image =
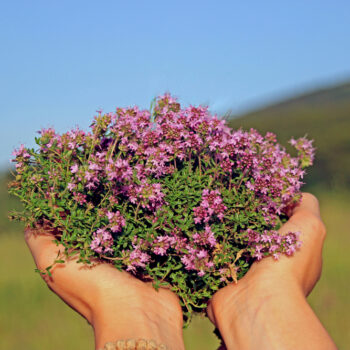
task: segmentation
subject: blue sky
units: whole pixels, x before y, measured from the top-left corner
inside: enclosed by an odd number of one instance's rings
[[[35,132],[42,127],[54,126],[60,133],[76,125],[87,128],[96,110],[112,111],[118,106],[138,105],[147,109],[153,97],[167,91],[178,97],[183,104],[208,104],[213,112],[223,112],[230,109],[237,113],[305,89],[350,78],[350,1],[297,0],[291,1],[156,1],[92,1],[88,0],[26,1],[0,1],[0,108],[1,128],[0,167],[7,166],[12,149],[22,143],[32,147]]]

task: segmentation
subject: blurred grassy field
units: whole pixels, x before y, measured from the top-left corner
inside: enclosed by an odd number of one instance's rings
[[[38,274],[34,273],[34,264],[23,240],[21,227],[17,224],[9,224],[6,219],[6,211],[17,203],[9,199],[5,191],[5,179],[0,182],[0,349],[12,350],[23,349],[30,350],[53,349],[93,349],[93,336],[89,325],[52,293],[48,289]],[[323,217],[328,229],[328,235],[324,251],[324,268],[322,278],[309,299],[313,308],[325,326],[336,342],[340,349],[350,349],[350,302],[349,298],[350,272],[350,263],[348,250],[350,242],[350,208],[349,193],[334,193],[316,191],[321,203]],[[197,317],[188,329],[184,331],[186,347],[191,350],[209,350],[216,349],[218,344],[211,325],[206,319]]]

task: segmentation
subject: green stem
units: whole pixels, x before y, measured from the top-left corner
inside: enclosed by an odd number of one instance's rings
[[[135,212],[134,219],[137,220],[137,216],[141,202],[139,202],[136,208]]]
[[[118,143],[119,138],[116,138],[110,150],[110,153],[107,158],[110,159],[112,157],[116,147],[117,141]]]

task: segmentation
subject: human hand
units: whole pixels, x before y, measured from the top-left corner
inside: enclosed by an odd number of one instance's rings
[[[52,276],[46,275],[42,276],[50,289],[59,296],[62,300],[79,313],[92,325],[95,335],[95,348],[102,348],[106,342],[111,341],[134,338],[152,339],[159,343],[165,344],[171,349],[184,349],[182,334],[182,312],[178,297],[168,289],[160,288],[157,292],[151,284],[142,282],[125,271],[119,271],[110,264],[97,261],[92,267],[77,263],[77,257],[71,257],[62,264],[55,264],[51,270]],[[51,265],[56,258],[59,250],[64,251],[63,246],[57,246],[53,241],[53,236],[39,229],[25,229],[25,239],[34,259],[38,269],[42,270]]]
[[[228,348],[251,349],[259,348],[264,349],[335,349],[334,344],[308,305],[305,298],[311,291],[320,277],[322,266],[322,250],[326,232],[325,227],[320,217],[319,207],[317,199],[311,194],[303,193],[301,203],[295,207],[289,220],[281,227],[280,232],[284,234],[292,231],[301,233],[302,246],[292,257],[281,256],[278,262],[269,257],[256,262],[251,267],[247,274],[236,284],[232,284],[218,291],[211,300],[207,310],[208,316],[219,330]],[[308,332],[308,339],[302,337],[299,332]]]

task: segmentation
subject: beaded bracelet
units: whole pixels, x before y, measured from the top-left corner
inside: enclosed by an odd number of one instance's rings
[[[126,340],[119,340],[114,342],[110,342],[106,343],[103,349],[100,350],[168,350],[167,346],[163,344],[161,344],[157,345],[157,344],[154,340],[136,339],[130,339]]]

